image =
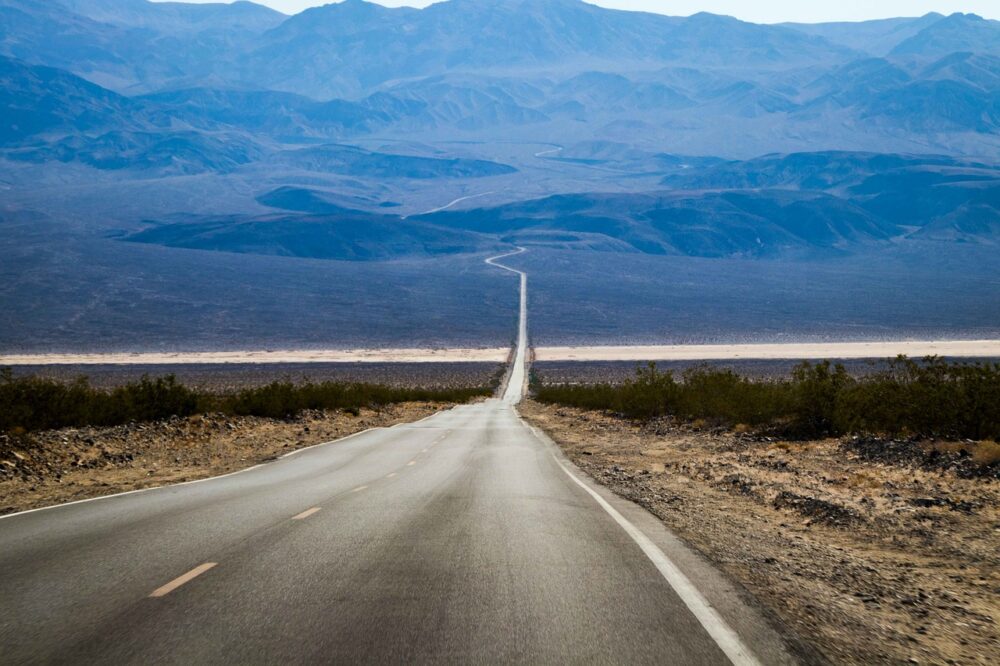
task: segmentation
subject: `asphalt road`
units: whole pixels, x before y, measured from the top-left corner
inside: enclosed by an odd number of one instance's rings
[[[0,519],[0,663],[41,663],[547,663],[767,664],[792,662],[779,637],[730,584],[677,541],[649,514],[583,479],[546,438],[523,423],[515,411],[524,382],[525,329],[522,324],[517,367],[503,398],[460,407],[412,424],[374,430],[299,452],[265,465],[225,477],[18,514]]]

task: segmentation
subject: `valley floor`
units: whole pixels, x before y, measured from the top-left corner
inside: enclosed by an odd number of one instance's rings
[[[801,643],[818,651],[817,660],[843,664],[897,663],[986,664],[1000,651],[1000,481],[988,476],[971,476],[967,459],[946,454],[941,459],[953,462],[932,467],[901,463],[912,443],[899,443],[897,459],[867,458],[864,440],[785,442],[739,434],[702,431],[662,423],[643,426],[600,413],[527,402],[519,409],[526,420],[546,431],[578,466],[617,493],[644,506],[751,592],[794,633]],[[937,445],[952,453],[962,445]]]
[[[91,365],[122,365],[265,364],[357,363],[504,363],[510,353],[508,348],[475,348],[465,349],[425,348],[420,349],[278,350],[213,351],[199,352],[155,352],[18,354],[0,355],[0,366]]]
[[[685,361],[718,360],[882,359],[905,355],[915,358],[934,356],[950,358],[1000,358],[1000,340],[915,340],[850,342],[704,345],[642,345],[568,346],[537,347],[532,350],[537,362],[615,361]],[[278,365],[400,363],[404,364],[503,363],[511,352],[506,348],[425,348],[401,349],[384,348],[380,349],[249,350],[239,351],[99,353],[0,354],[0,366],[94,366],[99,365],[122,366],[230,365],[255,364]]]

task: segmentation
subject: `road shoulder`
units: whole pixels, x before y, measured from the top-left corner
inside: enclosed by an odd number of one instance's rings
[[[0,435],[0,516],[33,509],[215,477],[241,471],[315,445],[335,441],[367,430],[416,421],[455,406],[432,403],[401,403],[376,410],[365,408],[355,414],[343,411],[309,411],[289,420],[210,414],[110,427],[67,428],[18,436]]]
[[[526,400],[517,408],[522,420],[550,451],[555,459],[577,480],[598,495],[626,520],[637,528],[672,562],[747,646],[760,663],[771,665],[819,662],[816,654],[785,630],[776,616],[763,606],[750,594],[701,554],[675,535],[665,523],[640,505],[617,494],[610,488],[597,482],[569,456],[562,446],[551,438],[544,427],[548,424],[538,417],[537,404]]]
[[[889,465],[859,463],[845,453],[839,442],[787,443],[750,440],[726,434],[643,427],[600,413],[524,402],[519,409],[526,420],[546,432],[592,483],[595,478],[604,497],[614,495],[632,511],[627,515],[646,532],[663,526],[699,552],[693,560],[707,560],[735,582],[734,588],[751,607],[756,599],[765,617],[776,618],[789,632],[793,652],[804,661],[831,661],[837,663],[987,663],[984,656],[1000,651],[1000,636],[995,619],[1000,615],[1000,577],[995,546],[1000,490],[994,481],[959,479],[950,472],[926,472]],[[714,585],[698,580],[698,566],[688,575],[708,592]],[[679,566],[687,556],[683,548],[675,555]],[[666,551],[676,537],[662,537]]]

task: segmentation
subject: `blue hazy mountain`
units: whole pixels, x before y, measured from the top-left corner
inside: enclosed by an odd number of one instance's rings
[[[624,127],[640,128],[650,141],[684,146],[684,152],[747,157],[769,151],[868,147],[886,151],[966,152],[972,140],[967,134],[984,135],[983,155],[999,155],[996,108],[1000,103],[995,58],[1000,57],[1000,23],[962,14],[848,24],[763,26],[704,13],[684,18],[603,9],[577,0],[449,0],[424,9],[390,8],[355,0],[319,7],[288,17],[251,3],[195,5],[127,0],[0,0],[0,53],[32,65],[60,68],[113,91],[135,97],[199,131],[230,127],[280,138],[346,139],[371,134],[475,134],[509,130],[519,138],[620,140]],[[705,129],[726,122],[733,130],[724,137]]]
[[[220,346],[503,345],[512,313],[509,284],[483,263],[483,253],[524,245],[538,312],[550,318],[551,342],[657,341],[669,330],[679,342],[795,337],[996,336],[1000,313],[996,253],[1000,238],[1000,23],[967,14],[814,25],[757,25],[707,13],[684,18],[604,9],[578,0],[447,0],[418,11],[349,0],[287,16],[248,2],[204,4],[134,0],[0,0],[0,235],[5,241],[0,280],[0,349],[32,350]]]
[[[974,14],[954,14],[932,23],[916,34],[894,47],[890,53],[895,56],[910,57],[917,59],[937,59],[953,52],[976,52],[1000,55],[1000,22],[986,20]]]
[[[575,0],[456,0],[435,4],[421,11],[406,8],[390,9],[357,0],[348,1],[304,11],[263,35],[244,61],[241,72],[252,71],[271,87],[322,97],[353,95],[388,81],[449,72],[498,72],[514,68],[523,71],[614,69],[645,67],[670,63],[695,63],[714,66],[780,66],[822,63],[850,57],[850,50],[791,29],[747,24],[730,18],[701,14],[684,20],[651,14],[607,10]],[[296,65],[303,61],[313,65],[305,70]]]
[[[788,23],[784,25],[804,33],[822,37],[833,43],[876,56],[885,56],[902,42],[914,36],[926,28],[946,18],[938,13],[930,13],[920,17],[894,18],[861,22],[839,22],[812,24]]]
[[[261,5],[244,1],[225,3],[194,4],[179,2],[149,2],[145,0],[55,0],[54,4],[59,5],[77,14],[98,22],[131,28],[142,28],[158,34],[179,33],[229,34],[233,36],[259,34],[280,24],[287,16]]]
[[[177,247],[322,257],[384,258],[379,242],[404,254],[437,254],[519,242],[606,251],[776,258],[790,253],[835,254],[912,238],[987,244],[996,232],[997,165],[1000,161],[1000,23],[965,14],[845,24],[764,26],[706,13],[684,18],[605,9],[576,0],[449,0],[418,11],[350,0],[286,16],[253,3],[213,4],[153,3],[142,0],[0,0],[0,180],[23,206],[121,222],[112,235]],[[145,200],[157,203],[149,215],[110,202]],[[47,200],[31,196],[30,183],[58,189]]]
[[[175,3],[156,3],[138,0],[3,0],[0,4],[0,32],[3,36],[0,54],[22,59],[32,64],[49,65],[66,69],[119,92],[139,92],[159,89],[166,84],[187,79],[202,81],[213,80],[213,70],[221,54],[240,53],[248,42],[281,22],[285,17],[266,8],[246,3],[207,5]]]
[[[339,208],[335,214],[292,216],[273,215],[250,218],[232,217],[213,218],[180,223],[158,225],[126,237],[127,241],[190,249],[317,259],[330,259],[346,261],[372,261],[392,259],[486,252],[506,248],[505,244],[489,236],[463,230],[441,228],[422,222],[403,222],[398,217],[376,215]]]
[[[141,104],[59,69],[29,65],[13,59],[0,57],[0,108],[2,112],[0,128],[0,144],[7,145],[14,144],[40,136],[56,134],[80,134],[103,128],[139,128],[149,126]]]

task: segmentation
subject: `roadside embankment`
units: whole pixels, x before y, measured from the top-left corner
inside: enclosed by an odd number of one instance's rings
[[[408,402],[383,406],[378,409],[304,411],[289,420],[215,413],[106,427],[77,427],[18,434],[0,433],[0,514],[225,474],[266,462],[297,449],[341,438],[366,429],[414,421],[452,406],[448,403]]]
[[[679,424],[668,417],[632,421],[606,412],[526,401],[519,409],[526,420],[545,431],[581,469],[622,496],[644,506],[746,588],[804,642],[814,646],[832,664],[904,663],[987,664],[1000,652],[1000,486],[1000,446],[989,442],[948,442],[908,439],[886,440],[857,437],[801,441]]]

